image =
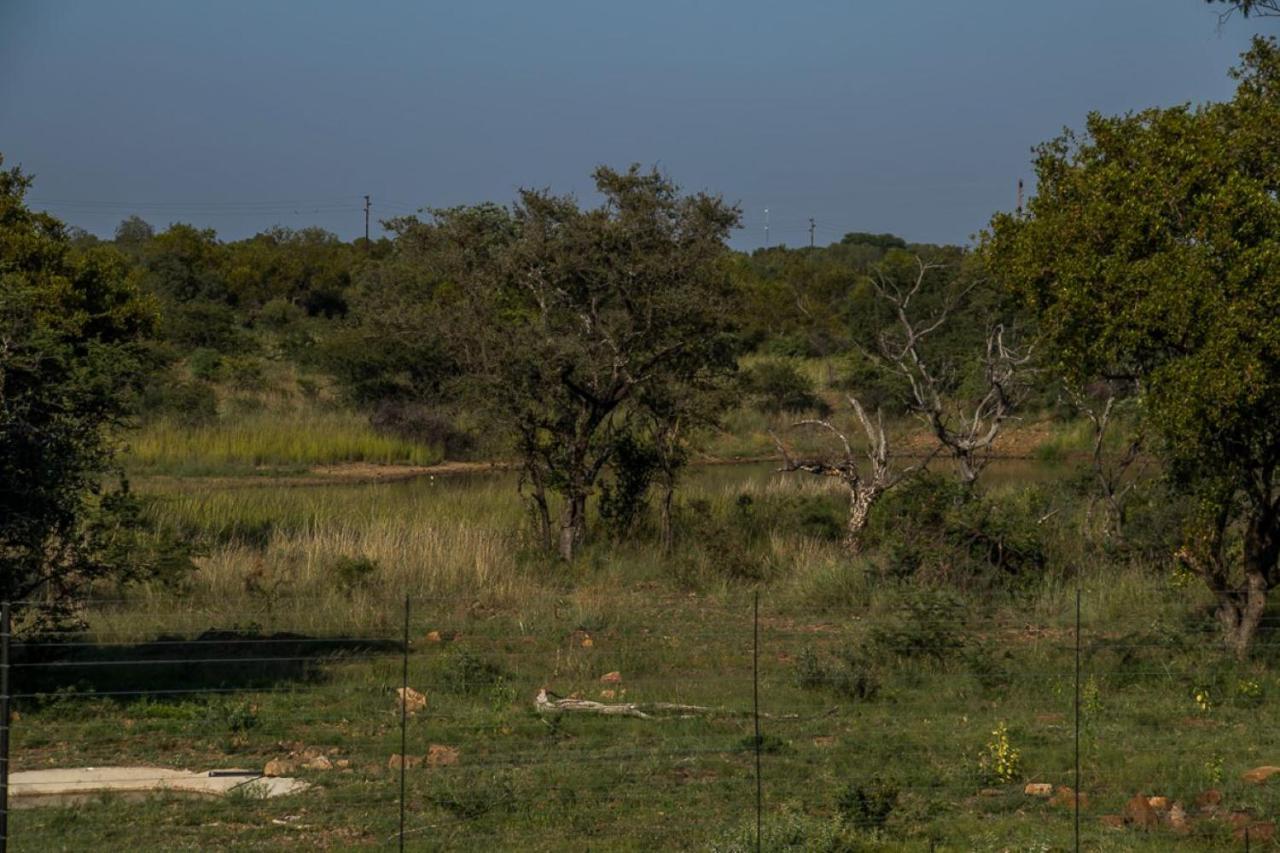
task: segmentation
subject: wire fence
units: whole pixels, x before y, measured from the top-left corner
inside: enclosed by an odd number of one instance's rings
[[[212,625],[207,611],[176,611],[146,636],[45,623],[42,603],[5,603],[0,621],[0,850],[101,847],[218,849],[243,845],[423,849],[810,849],[842,837],[908,850],[1039,849],[1125,849],[1128,843],[1202,850],[1273,845],[1280,790],[1276,619],[1264,624],[1251,662],[1234,662],[1202,630],[1155,624],[1135,628],[1090,607],[1086,591],[1061,613],[997,617],[926,603],[880,619],[798,617],[754,596],[728,595],[695,624],[590,621],[526,624],[518,617],[459,615],[458,602],[404,600],[363,632],[334,613],[332,633],[292,629],[287,607],[247,625]],[[84,602],[76,612],[127,611],[130,602]]]

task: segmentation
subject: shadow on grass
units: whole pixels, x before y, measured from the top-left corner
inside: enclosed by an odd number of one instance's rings
[[[193,637],[162,635],[153,640],[134,644],[102,644],[84,640],[14,642],[11,652],[11,690],[19,704],[70,691],[125,701],[140,698],[181,700],[197,693],[263,689],[294,683],[316,683],[325,680],[326,666],[345,661],[401,654],[402,644],[388,639],[316,637],[286,632],[269,634],[236,630],[210,630]]]

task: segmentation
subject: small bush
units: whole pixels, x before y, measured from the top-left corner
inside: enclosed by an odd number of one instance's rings
[[[212,387],[202,381],[166,381],[162,379],[147,389],[143,394],[140,406],[143,416],[149,420],[167,420],[178,426],[187,427],[205,426],[217,420],[218,412],[217,397]]]
[[[442,664],[441,680],[451,692],[465,694],[475,693],[487,690],[508,680],[508,676],[499,665],[483,658],[466,649],[454,648],[448,655]]]
[[[851,782],[841,790],[836,799],[836,808],[847,825],[865,830],[882,828],[898,803],[899,787],[895,781],[876,775],[865,781]]]
[[[226,699],[211,703],[206,712],[206,718],[211,725],[224,729],[228,734],[241,735],[256,727],[258,722],[258,707],[243,700]]]
[[[875,646],[900,657],[944,659],[963,647],[962,635],[966,610],[964,603],[952,591],[917,587],[906,589],[897,596],[887,619],[876,624],[871,628],[870,635]]]
[[[755,363],[744,371],[742,378],[743,389],[758,410],[767,414],[793,413],[815,411],[825,416],[831,412],[830,407],[817,395],[813,381],[788,360],[772,359]]]
[[[797,657],[795,667],[795,682],[802,689],[825,689],[849,699],[860,701],[872,701],[878,694],[881,684],[878,673],[874,667],[868,663],[860,651],[853,649],[845,650],[836,656],[824,659],[811,648],[804,648]]]
[[[187,360],[188,366],[193,376],[198,379],[208,381],[217,381],[222,377],[223,369],[223,357],[215,350],[204,348],[199,348],[191,352]]]
[[[657,454],[652,447],[628,433],[618,438],[610,466],[611,479],[600,482],[597,508],[601,521],[614,539],[621,540],[631,535],[647,506],[648,493],[658,462]]]
[[[1010,684],[1013,676],[1009,665],[1012,660],[1012,654],[1007,650],[998,649],[993,643],[979,641],[972,644],[965,650],[964,659],[975,679],[983,690],[989,693],[1002,690]]]
[[[766,816],[760,839],[760,848],[769,851],[802,851],[806,853],[850,853],[865,849],[853,831],[839,820],[808,815],[795,805],[789,803],[780,814]],[[728,833],[722,838],[711,843],[708,849],[714,853],[753,853],[757,850],[755,821],[752,821]]]
[[[499,771],[485,777],[460,780],[449,774],[440,777],[437,786],[427,794],[427,799],[431,804],[448,812],[461,820],[473,820],[495,811],[510,811],[514,809],[517,797],[516,787],[510,771]]]
[[[369,587],[375,579],[379,572],[379,566],[377,562],[366,557],[345,557],[340,557],[331,564],[330,571],[340,589],[349,594],[361,589]]]
[[[402,401],[390,400],[377,404],[369,418],[370,425],[379,433],[393,436],[402,440],[443,449],[445,456],[454,459],[463,457],[475,447],[474,437],[458,428],[449,417],[424,405]]]

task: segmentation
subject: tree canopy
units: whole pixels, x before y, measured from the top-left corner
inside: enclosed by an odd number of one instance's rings
[[[1174,482],[1199,499],[1202,512],[1182,554],[1219,598],[1222,623],[1236,649],[1246,649],[1260,620],[1267,591],[1280,581],[1280,427],[1274,414],[1280,410],[1280,145],[1280,51],[1273,40],[1256,38],[1234,75],[1239,85],[1231,102],[1150,110],[1122,116],[1090,115],[1082,138],[1068,133],[1039,147],[1036,160],[1038,187],[1025,216],[1001,215],[994,219],[984,249],[995,273],[1025,297],[1039,316],[1041,331],[1060,374],[1077,382],[1118,377],[1135,379],[1160,454]],[[1232,559],[1233,541],[1243,556]]]
[[[127,566],[120,561],[123,528],[138,520],[125,491],[105,491],[105,476],[111,471],[118,430],[130,412],[144,364],[143,342],[155,325],[155,308],[128,279],[126,258],[108,245],[73,254],[65,227],[53,217],[28,210],[23,200],[31,179],[16,169],[0,170],[0,598],[18,601],[38,594],[53,601],[83,589],[88,582],[105,575],[146,571],[143,555],[132,553]]]

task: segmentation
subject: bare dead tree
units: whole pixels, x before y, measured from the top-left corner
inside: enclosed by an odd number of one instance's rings
[[[819,476],[834,477],[842,483],[849,493],[850,507],[846,524],[845,547],[854,554],[860,550],[862,533],[873,505],[883,494],[907,476],[926,467],[936,451],[915,464],[896,470],[891,464],[888,441],[881,412],[877,410],[874,422],[854,396],[848,395],[848,400],[867,438],[867,446],[864,455],[869,464],[867,476],[859,469],[859,461],[846,434],[825,419],[809,419],[796,422],[793,427],[809,426],[823,429],[838,439],[842,454],[834,459],[826,458],[799,459],[794,457],[780,438],[770,433],[784,461],[780,472],[804,471]]]
[[[993,324],[987,335],[983,362],[984,392],[976,401],[951,401],[945,392],[944,367],[933,363],[924,351],[923,343],[945,325],[976,283],[946,293],[940,306],[925,318],[915,316],[918,297],[929,273],[942,267],[916,258],[917,270],[913,280],[903,287],[878,267],[873,273],[872,282],[877,294],[894,312],[894,324],[879,335],[879,354],[869,353],[906,379],[910,392],[909,405],[957,463],[962,481],[971,487],[989,460],[991,448],[1005,421],[1009,419],[1025,391],[1031,356],[1030,347],[1021,350],[1006,343],[1004,326]]]
[[[1143,469],[1142,452],[1145,436],[1139,429],[1130,436],[1123,451],[1117,456],[1107,455],[1106,448],[1108,437],[1116,427],[1116,420],[1127,402],[1136,401],[1140,389],[1136,380],[1127,380],[1122,382],[1106,381],[1106,397],[1099,403],[1080,388],[1069,388],[1067,392],[1074,407],[1088,419],[1092,429],[1091,464],[1101,498],[1106,510],[1106,535],[1118,538],[1123,536],[1125,513],[1125,501],[1134,488]],[[1128,393],[1128,385],[1132,385],[1132,394]]]

